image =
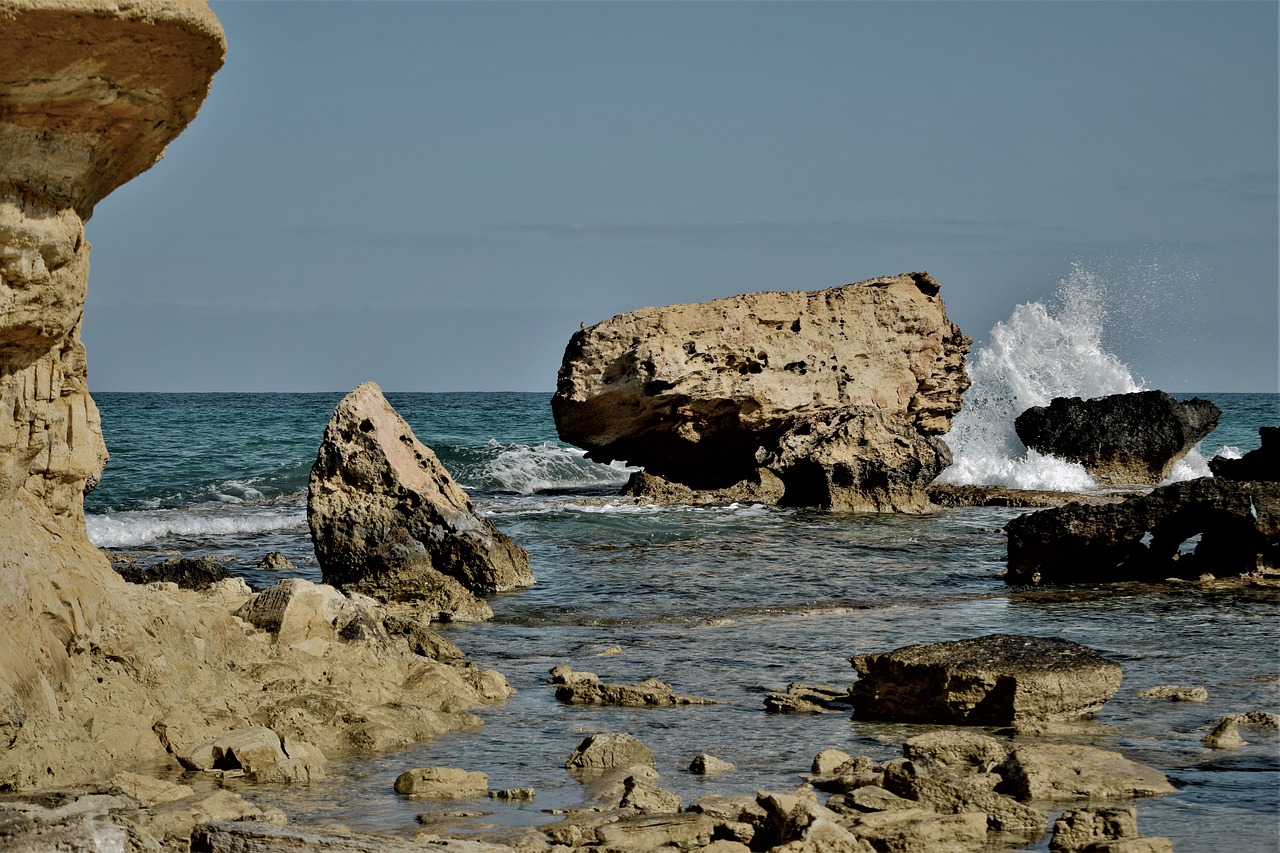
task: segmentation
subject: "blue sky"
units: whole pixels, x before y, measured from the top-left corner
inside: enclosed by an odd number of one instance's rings
[[[678,2],[214,3],[230,48],[201,113],[158,165],[99,204],[87,230],[94,247],[85,328],[92,388],[99,390],[346,390],[369,378],[392,390],[552,390],[563,347],[577,327],[641,306],[705,300],[755,290],[819,289],[884,274],[926,269],[941,282],[950,317],[978,342],[1020,302],[1047,299],[1076,262],[1104,277],[1114,310],[1106,341],[1151,386],[1173,391],[1278,390],[1277,3]]]

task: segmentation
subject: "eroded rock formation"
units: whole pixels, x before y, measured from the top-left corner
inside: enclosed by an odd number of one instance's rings
[[[951,460],[939,436],[947,431],[969,381],[963,363],[970,341],[946,316],[937,281],[923,272],[874,279],[822,291],[749,294],[705,303],[649,308],[617,316],[575,334],[567,346],[552,406],[559,434],[598,461],[624,460],[647,470],[636,482],[636,494],[682,500],[683,488],[775,503],[877,511],[922,511],[930,505],[923,489]]]
[[[534,581],[527,553],[476,513],[473,504],[428,447],[417,440],[408,424],[391,407],[376,384],[367,381],[340,401],[326,430],[308,485],[308,518],[316,553],[327,583],[386,601],[416,601],[434,604],[436,611],[454,619],[471,619],[476,612],[492,613],[473,597],[529,586]]]
[[[1016,433],[1026,446],[1046,454],[1082,464],[1097,482],[1104,485],[1155,485],[1168,478],[1173,466],[1217,426],[1220,411],[1212,402],[1198,398],[1179,402],[1163,391],[1156,390],[1091,398],[1054,398],[1048,406],[1031,407],[1015,418]]]
[[[1219,577],[1243,575],[1280,568],[1280,482],[1238,481],[1209,477],[1171,484],[1114,505],[1090,506],[1074,503],[1021,516],[1008,522],[1007,581],[1012,584],[1039,584],[1136,580],[1159,581],[1169,578],[1196,578],[1206,574]]]
[[[506,699],[510,689],[498,675],[413,654],[429,645],[425,629],[403,614],[380,614],[372,638],[328,618],[358,609],[352,601],[305,618],[277,620],[299,630],[258,629],[231,616],[249,600],[249,590],[239,579],[216,582],[205,593],[176,589],[170,584],[128,585],[87,539],[82,495],[97,482],[107,458],[98,416],[86,386],[86,361],[79,335],[87,283],[89,246],[82,227],[100,198],[157,162],[169,142],[193,119],[226,50],[220,25],[204,3],[185,0],[0,0],[0,627],[0,791],[71,784],[110,774],[113,769],[161,759],[228,730],[256,726],[327,749],[385,748],[480,724],[466,708]],[[189,816],[176,832],[190,834]]]

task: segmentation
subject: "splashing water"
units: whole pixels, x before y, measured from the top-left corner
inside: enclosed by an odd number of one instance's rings
[[[1097,489],[1097,485],[1081,465],[1049,457],[1024,447],[1014,431],[1014,419],[1029,407],[1046,405],[1055,397],[1091,397],[1144,390],[1125,364],[1104,348],[1102,341],[1106,315],[1106,286],[1099,276],[1075,262],[1068,277],[1061,281],[1049,307],[1039,302],[1018,305],[1007,321],[997,323],[990,332],[990,341],[971,357],[968,367],[972,383],[946,440],[952,451],[954,462],[938,479],[954,484],[993,484],[1017,488],[1074,491]]]

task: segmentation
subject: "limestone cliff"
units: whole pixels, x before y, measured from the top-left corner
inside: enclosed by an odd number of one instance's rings
[[[422,649],[425,627],[400,614],[385,620],[397,629],[336,636],[329,625],[294,642],[231,617],[250,592],[235,582],[209,594],[125,584],[86,537],[82,495],[97,482],[107,458],[97,411],[87,391],[85,354],[80,338],[90,250],[82,226],[104,195],[152,166],[195,115],[226,52],[221,26],[204,3],[179,0],[0,0],[0,790],[80,782],[166,753],[226,729],[261,724],[323,747],[384,747],[478,723],[463,709],[507,696],[500,676],[426,660],[409,649],[411,639]]]
[[[970,340],[947,318],[937,282],[926,273],[909,273],[817,291],[755,293],[703,303],[641,309],[576,332],[567,346],[552,407],[561,437],[584,448],[598,461],[622,460],[645,467],[650,481],[654,475],[694,489],[726,494],[725,489],[741,483],[743,498],[853,509],[918,511],[929,505],[922,488],[950,459],[938,435],[946,432],[969,383],[963,364]]]

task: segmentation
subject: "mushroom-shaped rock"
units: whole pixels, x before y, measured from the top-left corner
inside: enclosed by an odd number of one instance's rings
[[[856,716],[869,719],[975,725],[1007,725],[1024,722],[1073,720],[1095,714],[1116,691],[1121,683],[1121,666],[1086,647],[1063,639],[998,634],[935,644],[909,646],[888,652],[860,655],[851,659],[860,676],[851,690]]]
[[[1049,455],[1081,463],[1096,481],[1103,485],[1156,484],[1168,478],[1172,467],[1217,426],[1220,410],[1210,401],[1196,398],[1181,403],[1162,391],[1155,390],[1091,398],[1054,398],[1049,405],[1029,408],[1015,419],[1015,431],[1026,446]]]
[[[552,407],[560,437],[585,449],[597,461],[623,460],[646,468],[645,493],[682,500],[679,489],[663,490],[655,477],[697,490],[792,505],[812,505],[851,510],[923,511],[930,505],[922,489],[951,459],[939,435],[946,432],[969,383],[963,362],[970,342],[947,318],[937,282],[926,273],[909,273],[814,292],[755,293],[703,303],[641,309],[578,331],[566,348]]]
[[[428,447],[417,440],[407,423],[393,409],[375,383],[363,383],[336,406],[309,478],[308,521],[325,581],[342,589],[363,593],[383,601],[433,601],[445,597],[455,611],[467,608],[467,594],[487,595],[533,584],[527,553],[476,513],[473,504]]]

